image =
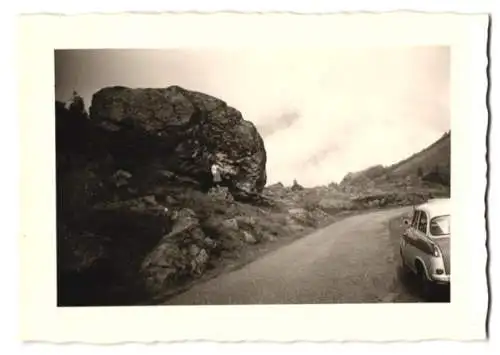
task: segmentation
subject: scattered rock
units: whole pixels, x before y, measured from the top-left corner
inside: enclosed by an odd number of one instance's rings
[[[174,178],[175,176],[176,175],[172,172],[165,170],[159,170],[158,173],[161,176],[169,180]]]
[[[204,245],[205,243],[206,248],[211,249],[215,249],[217,247],[217,243],[212,239],[208,237],[207,236],[204,240]]]
[[[151,195],[143,197],[143,200],[148,204],[154,206],[158,205],[158,204],[154,195]]]
[[[256,222],[257,223],[255,218],[251,216],[237,216],[233,219],[235,219],[238,226],[240,226],[241,224],[242,227],[253,228],[256,226]]]
[[[310,218],[309,212],[303,208],[296,208],[288,210],[288,212],[291,218],[299,222],[299,223],[306,224],[309,222]]]
[[[132,176],[132,174],[127,171],[123,170],[120,169],[115,172],[114,177],[121,177],[127,179],[131,178]]]
[[[120,187],[128,184],[129,182],[129,180],[132,176],[132,174],[126,171],[122,170],[119,170],[115,172],[112,177],[112,180],[116,187]]]
[[[234,198],[232,194],[230,193],[229,188],[225,187],[212,187],[208,192],[208,196],[215,202],[219,201],[230,202],[234,202]]]
[[[222,224],[223,228],[228,229],[234,231],[238,231],[239,229],[238,221],[234,218],[230,219],[228,219],[223,221]]]
[[[168,195],[164,197],[165,203],[168,205],[172,205],[177,203],[176,199],[171,196]]]
[[[244,241],[248,244],[253,244],[257,243],[257,240],[253,235],[246,231],[241,232],[243,233]]]
[[[275,242],[277,239],[274,235],[267,233],[262,236],[262,239],[267,242]]]

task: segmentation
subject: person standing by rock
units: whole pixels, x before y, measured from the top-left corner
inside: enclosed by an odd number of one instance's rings
[[[221,177],[222,170],[221,166],[216,162],[214,162],[211,166],[211,171],[213,179],[213,185],[218,188],[220,187],[222,180],[222,175]]]

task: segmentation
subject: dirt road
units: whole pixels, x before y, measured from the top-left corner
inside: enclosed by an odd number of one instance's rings
[[[271,304],[351,303],[396,302],[417,302],[422,300],[411,289],[400,280],[398,274],[399,256],[398,249],[399,237],[402,226],[402,215],[409,212],[411,208],[398,208],[367,213],[347,218],[277,250],[242,268],[195,286],[185,293],[176,296],[165,303],[174,305]]]

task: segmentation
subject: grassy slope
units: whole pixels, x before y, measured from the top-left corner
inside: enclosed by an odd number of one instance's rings
[[[388,167],[384,167],[377,165],[368,168],[360,172],[350,173],[346,175],[341,184],[354,186],[371,181],[377,186],[384,185],[387,181],[396,182],[401,181],[408,176],[413,177],[417,177],[420,171],[423,177],[432,172],[437,168],[441,173],[449,175],[450,169],[450,157],[451,137],[449,133],[446,133],[438,140],[424,149],[401,161]]]
[[[445,134],[439,139],[428,147],[406,159],[387,168],[387,173],[400,176],[413,175],[417,174],[419,168],[421,168],[425,174],[431,171],[436,165],[444,169],[450,170],[451,137],[449,134]]]

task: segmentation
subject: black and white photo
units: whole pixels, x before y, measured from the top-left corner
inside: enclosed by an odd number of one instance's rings
[[[349,49],[277,49],[269,51],[89,49],[55,50],[55,90],[56,104],[58,305],[75,306],[179,304],[186,305],[355,303],[449,301],[450,267],[450,48],[445,46],[396,46]]]

